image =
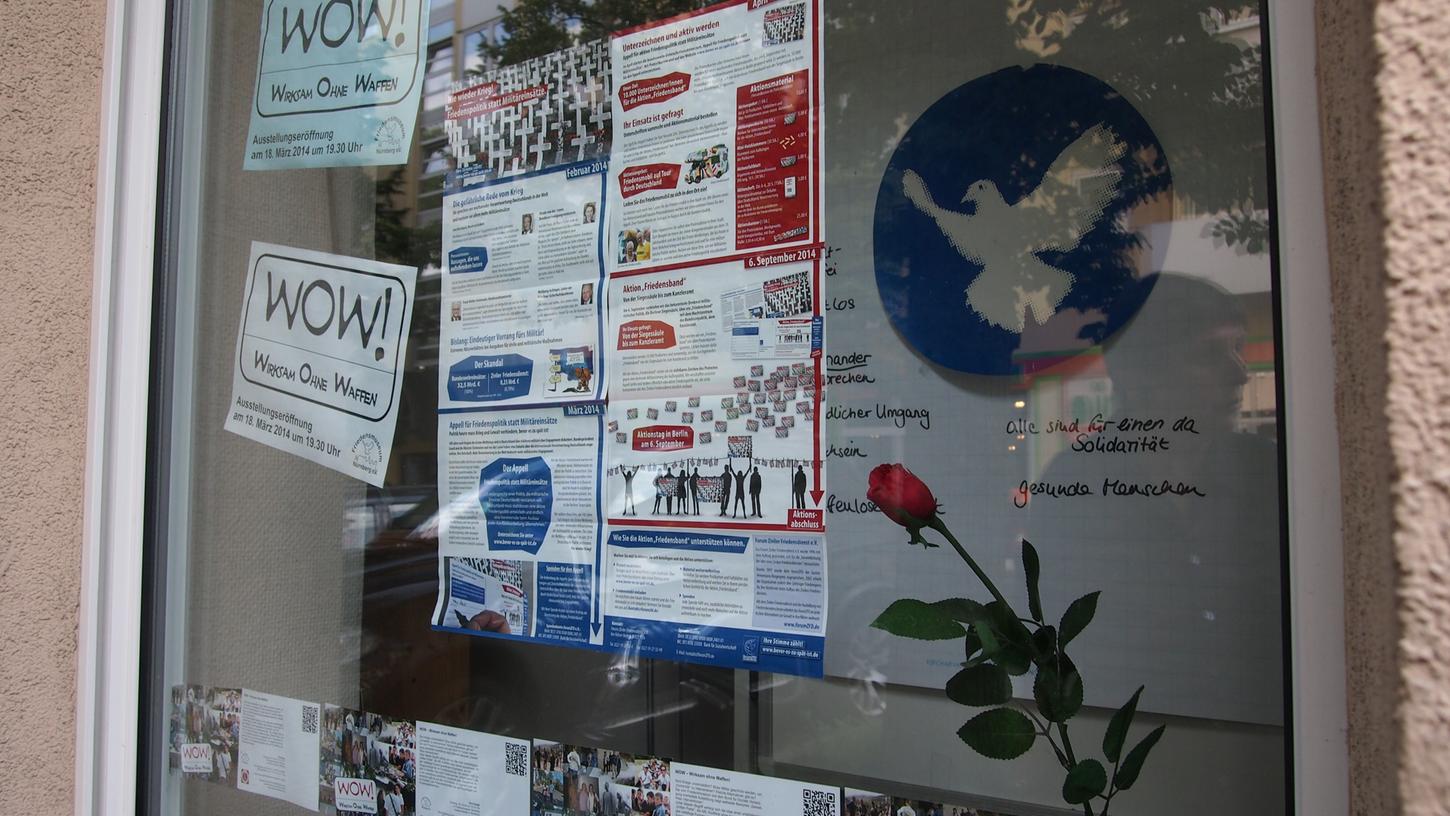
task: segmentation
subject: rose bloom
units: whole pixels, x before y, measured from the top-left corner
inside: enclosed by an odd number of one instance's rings
[[[917,527],[928,522],[937,512],[937,502],[928,486],[901,464],[883,464],[874,468],[869,475],[869,484],[866,496],[896,523],[906,527]]]

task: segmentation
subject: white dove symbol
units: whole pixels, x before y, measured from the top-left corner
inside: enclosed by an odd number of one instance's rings
[[[960,202],[974,205],[972,212],[959,212],[939,206],[916,171],[908,170],[903,174],[903,191],[913,205],[932,220],[959,253],[983,269],[965,290],[965,303],[990,324],[1019,334],[1024,330],[1028,312],[1039,325],[1051,318],[1076,281],[1073,273],[1044,263],[1037,254],[1046,251],[1070,252],[1104,218],[1104,208],[1117,197],[1123,173],[1117,164],[1127,147],[1106,125],[1097,124],[1074,141],[1053,161],[1036,190],[1010,206],[992,181],[983,179],[971,183]]]

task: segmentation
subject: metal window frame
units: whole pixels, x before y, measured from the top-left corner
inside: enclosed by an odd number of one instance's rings
[[[153,287],[160,275],[157,239],[167,222],[162,211],[162,153],[168,90],[163,82],[168,46],[168,0],[109,0],[106,30],[96,200],[83,553],[76,688],[75,813],[131,816],[149,780],[139,780],[143,681],[143,574],[148,494],[148,428],[155,428],[151,393],[154,346]],[[1272,104],[1283,354],[1282,384],[1288,469],[1290,659],[1295,812],[1317,816],[1348,813],[1343,556],[1338,447],[1322,441],[1337,439],[1329,282],[1313,0],[1268,0]],[[154,314],[170,328],[174,315]],[[164,613],[166,598],[152,598]]]

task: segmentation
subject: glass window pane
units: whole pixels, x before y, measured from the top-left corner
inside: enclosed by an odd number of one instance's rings
[[[791,812],[865,814],[1072,814],[1200,814],[1289,812],[1284,546],[1276,301],[1260,7],[1179,0],[977,3],[788,0],[709,6],[691,0],[596,4],[570,18],[545,3],[434,3],[429,14],[369,21],[354,63],[258,44],[258,4],[198,2],[176,40],[206,71],[174,89],[175,122],[200,124],[175,136],[165,250],[181,260],[165,301],[170,467],[150,492],[166,527],[151,544],[168,581],[151,697],[152,778],[165,814],[271,813],[312,796],[323,812],[432,813],[419,788],[444,728],[524,741],[529,804],[510,812],[664,814],[786,812],[737,802],[757,776],[794,783]],[[289,48],[348,48],[338,5],[314,39],[305,16]],[[255,751],[261,722],[296,739]],[[732,781],[702,798],[700,773]]]

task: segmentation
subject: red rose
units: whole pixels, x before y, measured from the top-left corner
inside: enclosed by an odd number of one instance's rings
[[[884,464],[876,467],[870,472],[867,498],[896,523],[908,528],[918,528],[931,520],[937,512],[937,501],[926,484],[900,464]]]

